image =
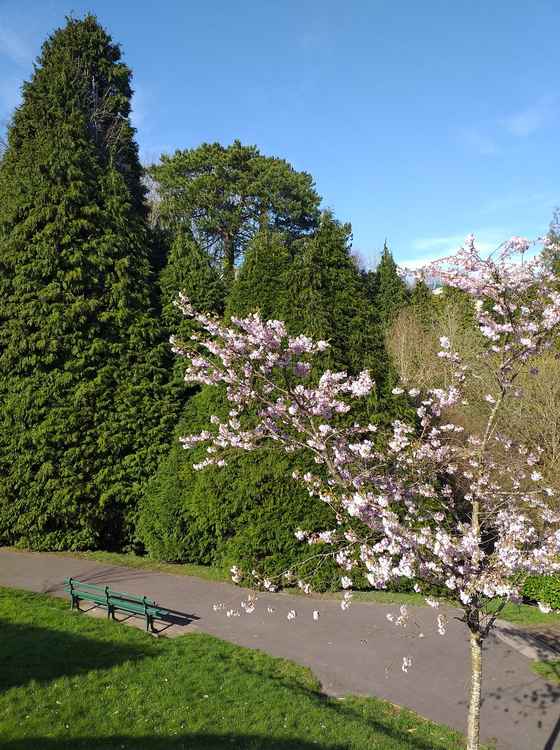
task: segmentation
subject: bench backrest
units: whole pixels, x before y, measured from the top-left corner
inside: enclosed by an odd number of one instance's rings
[[[93,597],[103,598],[118,606],[119,602],[125,604],[126,602],[153,607],[157,606],[156,602],[146,597],[127,593],[128,592],[118,592],[114,591],[108,586],[101,586],[80,581],[73,578],[68,578],[64,580],[65,585],[71,594],[83,594],[86,598]]]
[[[65,579],[65,586],[71,591],[95,595],[104,595],[109,587],[83,582],[73,578]]]
[[[134,603],[145,604],[153,606],[157,604],[152,600],[147,597],[130,594],[126,592],[116,592],[109,588],[109,594],[112,599],[126,602],[126,601]]]

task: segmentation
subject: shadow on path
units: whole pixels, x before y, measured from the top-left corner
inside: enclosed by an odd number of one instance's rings
[[[186,627],[191,623],[200,619],[197,615],[172,610],[162,606],[166,613],[154,620],[153,630],[152,633],[156,635],[165,633],[165,631],[174,626],[181,627]],[[130,620],[140,620],[144,624],[144,616],[140,614],[130,613],[117,610],[113,619],[117,622],[124,623]],[[106,614],[106,609],[98,606],[94,604],[86,609],[81,609],[82,612],[86,613],[92,610],[97,610]]]
[[[516,626],[500,624],[497,630],[499,634],[509,640],[509,646],[515,645],[518,650],[523,651],[523,648],[527,648],[534,652],[525,654],[531,658],[542,660],[548,660],[556,656],[560,657],[560,637],[559,633],[549,630],[524,630]]]
[[[146,570],[141,569],[125,568],[121,566],[109,566],[93,571],[89,569],[82,572],[78,572],[69,569],[68,577],[71,575],[75,579],[92,584],[99,585],[112,585],[124,581],[128,581],[137,578],[141,578],[146,576]],[[42,593],[52,594],[63,589],[65,580],[61,579],[48,587],[45,587]]]

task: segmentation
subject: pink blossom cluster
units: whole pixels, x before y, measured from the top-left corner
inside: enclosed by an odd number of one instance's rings
[[[552,490],[545,486],[538,468],[541,453],[497,432],[497,416],[506,399],[516,394],[515,380],[529,361],[551,345],[560,327],[560,296],[539,257],[522,264],[512,262],[514,254],[527,251],[529,244],[517,237],[504,245],[497,260],[481,258],[471,237],[459,254],[424,269],[447,285],[464,290],[472,297],[480,330],[487,344],[484,355],[494,375],[495,393],[480,395],[488,416],[481,434],[466,434],[457,417],[464,402],[466,384],[472,375],[448,339],[442,338],[440,356],[449,363],[451,375],[448,386],[423,392],[412,388],[406,395],[416,407],[417,424],[395,421],[387,435],[379,435],[376,426],[348,422],[353,400],[368,397],[374,385],[367,370],[355,376],[326,370],[314,386],[310,381],[311,361],[329,346],[305,336],[290,337],[282,321],[264,321],[257,315],[232,320],[230,328],[211,316],[196,313],[184,297],[178,301],[183,311],[197,322],[201,331],[185,344],[174,341],[175,350],[190,361],[184,378],[190,383],[225,384],[232,408],[226,421],[213,416],[208,430],[182,438],[185,448],[206,445],[206,457],[196,468],[225,465],[229,452],[274,445],[287,452],[306,452],[313,456],[317,471],[293,475],[311,495],[334,508],[336,528],[320,532],[296,531],[299,539],[326,545],[341,569],[345,608],[350,601],[351,571],[361,568],[372,587],[381,588],[402,577],[411,579],[419,592],[441,587],[464,608],[466,623],[479,627],[479,616],[488,600],[518,598],[525,574],[559,570],[560,512],[551,504]],[[445,633],[444,617],[440,616],[437,628]],[[235,568],[236,581],[243,574]]]
[[[436,261],[415,273],[417,277],[430,276],[449,286],[466,291],[475,301],[475,311],[481,333],[487,340],[487,352],[489,356],[496,355],[502,357],[502,371],[526,361],[532,356],[539,354],[552,343],[551,333],[560,323],[560,296],[557,280],[540,255],[521,262],[512,262],[516,255],[523,257],[533,243],[523,238],[515,237],[506,242],[497,250],[497,257],[481,257],[472,234],[467,239],[464,247],[456,255]],[[508,373],[499,380],[505,385],[512,380]]]

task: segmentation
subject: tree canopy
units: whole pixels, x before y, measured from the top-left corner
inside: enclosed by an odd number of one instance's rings
[[[298,172],[283,159],[263,156],[255,146],[244,146],[237,139],[229,146],[205,143],[195,149],[177,150],[172,156],[162,155],[160,164],[152,166],[150,173],[157,184],[159,199],[158,213],[160,222],[174,230],[186,227],[201,248],[222,265],[225,277],[231,285],[235,265],[258,230],[267,228],[284,233],[293,240],[312,232],[318,222],[320,198],[316,192],[311,176],[305,172]]]
[[[375,306],[377,316],[383,328],[387,329],[400,309],[408,302],[409,292],[405,283],[398,273],[397,266],[389,248],[385,242],[379,264],[375,270],[368,273],[367,277],[370,299]]]

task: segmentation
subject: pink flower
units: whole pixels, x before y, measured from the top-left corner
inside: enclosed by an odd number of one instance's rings
[[[402,666],[401,668],[404,673],[407,673],[409,669],[412,664],[412,658],[409,656],[404,656],[402,662]]]

